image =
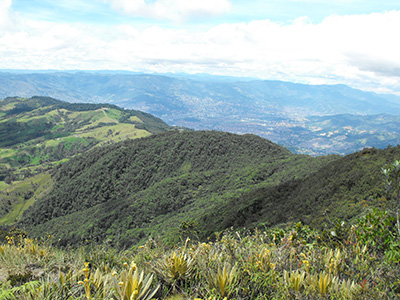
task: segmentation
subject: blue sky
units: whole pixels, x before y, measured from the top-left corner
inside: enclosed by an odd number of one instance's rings
[[[295,0],[257,0],[253,1],[244,0],[229,1],[231,5],[228,10],[216,16],[198,16],[185,21],[188,23],[203,23],[211,24],[224,23],[247,22],[258,19],[269,19],[276,22],[285,23],[290,22],[298,17],[307,16],[314,22],[320,22],[326,17],[333,15],[369,14],[375,12],[381,12],[393,10],[400,10],[400,2],[396,0],[389,1],[369,0],[360,1],[354,0],[341,0],[337,1],[321,0],[311,0],[307,1]],[[118,23],[131,23],[129,24],[141,23],[152,24],[156,23],[165,25],[169,22],[162,22],[158,19],[144,17],[137,14],[124,12],[124,9],[117,9],[113,8],[112,1],[90,0],[83,1],[75,0],[13,0],[11,8],[15,11],[32,18],[61,22],[105,23],[110,25]]]
[[[172,72],[205,73],[236,76],[248,76],[266,79],[281,80],[314,84],[330,84],[343,83],[357,88],[379,92],[400,93],[400,45],[398,34],[400,27],[400,1],[344,0],[258,0],[252,1],[234,0],[78,0],[0,0],[0,45],[7,45],[0,48],[0,69],[113,70],[126,70],[148,72]]]

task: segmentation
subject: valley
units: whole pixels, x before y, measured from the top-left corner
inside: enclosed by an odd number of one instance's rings
[[[384,148],[388,145],[395,145],[399,142],[400,98],[394,95],[377,94],[353,89],[344,85],[309,85],[278,81],[268,81],[244,78],[229,78],[207,75],[203,76],[146,74],[123,72],[49,72],[40,73],[22,72],[23,73],[0,72],[0,98],[15,94],[24,97],[43,95],[70,102],[111,103],[127,109],[133,109],[147,112],[161,119],[172,126],[190,128],[197,130],[217,130],[241,134],[250,133],[256,134],[286,147],[295,153],[314,155],[340,154],[345,155],[369,147]],[[354,127],[356,122],[357,129],[347,132],[346,128]],[[390,122],[394,125],[387,127]]]

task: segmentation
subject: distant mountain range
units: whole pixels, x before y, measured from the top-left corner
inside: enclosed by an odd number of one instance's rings
[[[178,75],[171,76],[114,72],[54,72],[30,73],[0,72],[0,97],[14,96],[29,97],[35,95],[43,95],[70,102],[112,103],[125,108],[140,110],[153,114],[171,125],[187,127],[195,129],[213,129],[239,133],[255,133],[287,147],[294,152],[318,155],[331,153],[346,154],[367,147],[384,147],[390,144],[397,144],[400,140],[400,117],[400,97],[389,95],[383,95],[357,90],[344,85],[308,85],[285,82],[227,78],[223,77]],[[356,130],[353,123],[357,123]],[[397,116],[381,115],[390,114]],[[389,129],[388,123],[392,124]],[[377,115],[372,117],[366,115]]]

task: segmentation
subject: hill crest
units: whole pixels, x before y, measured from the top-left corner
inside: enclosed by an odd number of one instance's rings
[[[98,146],[115,143],[127,139],[135,139],[172,129],[167,124],[152,115],[138,111],[122,109],[114,105],[104,104],[74,104],[56,100],[48,97],[34,97],[29,99],[10,97],[0,101],[0,223],[12,223],[27,206],[42,196],[42,189],[37,186],[42,184],[41,174],[45,171],[78,154]]]

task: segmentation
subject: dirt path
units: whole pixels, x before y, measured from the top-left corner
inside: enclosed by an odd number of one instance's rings
[[[112,118],[107,115],[106,110],[109,108],[103,108],[102,110],[104,114],[105,117],[113,120],[117,123],[119,123],[119,121]]]

